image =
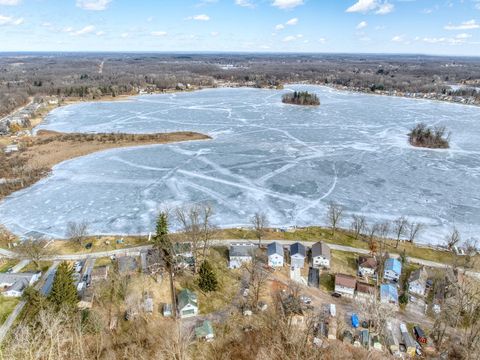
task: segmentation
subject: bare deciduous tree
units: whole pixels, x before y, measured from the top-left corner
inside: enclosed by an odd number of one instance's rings
[[[199,254],[200,248],[203,248],[201,253],[204,259],[215,228],[212,225],[213,208],[208,204],[196,204],[188,207],[177,208],[175,211],[176,218],[181,227],[186,240],[190,242],[192,246],[192,252],[195,258],[194,267],[194,272],[197,273],[197,268],[196,264],[200,263]]]
[[[340,222],[342,218],[343,212],[343,207],[333,201],[329,203],[327,213],[327,219],[329,224],[332,229],[332,236],[335,236],[336,231]]]
[[[424,226],[422,223],[416,222],[411,222],[408,226],[408,237],[410,242],[413,243],[414,243],[420,232],[423,230]]]
[[[449,250],[452,250],[461,240],[460,234],[457,228],[455,227],[454,227],[451,233],[447,236],[446,241],[447,246]]]
[[[406,235],[406,234],[408,227],[408,221],[403,215],[395,220],[393,224],[394,224],[393,228],[396,238],[396,248],[398,248],[399,243],[402,236]]]
[[[256,236],[259,242],[259,246],[261,245],[261,241],[264,236],[265,236],[269,223],[268,219],[265,213],[261,212],[257,212],[252,216],[251,221],[253,228]]]
[[[365,216],[357,215],[352,215],[352,219],[351,228],[354,234],[355,239],[357,240],[367,227],[366,220]]]
[[[259,250],[254,252],[252,259],[252,262],[246,265],[245,268],[249,275],[249,290],[250,288],[249,296],[250,304],[252,307],[252,309],[256,309],[258,305],[259,300],[265,288],[267,281],[269,277],[269,273],[263,268],[261,254]]]
[[[16,248],[17,250],[23,258],[30,260],[34,263],[37,269],[41,268],[40,267],[40,260],[48,254],[48,250],[46,247],[49,242],[43,240],[28,239],[21,242],[19,246]]]
[[[72,221],[67,223],[66,236],[69,240],[76,242],[82,247],[84,239],[88,236],[88,222],[85,220],[83,220],[79,222],[74,222]]]

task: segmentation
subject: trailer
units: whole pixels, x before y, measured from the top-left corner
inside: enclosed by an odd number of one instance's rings
[[[416,349],[417,349],[416,343],[412,337],[409,333],[407,328],[405,324],[400,324],[400,331],[402,336],[402,340],[404,345],[406,349],[406,353],[410,356],[414,357],[416,353]]]
[[[418,326],[414,326],[414,333],[416,338],[419,343],[423,344],[427,344],[428,341],[426,336],[423,330]]]

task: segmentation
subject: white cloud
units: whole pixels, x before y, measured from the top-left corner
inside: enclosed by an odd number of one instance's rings
[[[155,31],[151,32],[151,35],[153,36],[162,37],[167,35],[167,32],[163,31]]]
[[[289,26],[296,25],[297,25],[299,20],[298,18],[293,18],[289,20],[286,23],[286,25],[291,25]]]
[[[235,4],[239,6],[244,7],[253,8],[257,6],[252,2],[253,1],[248,0],[235,0]]]
[[[325,39],[327,38],[322,38],[318,39],[318,42],[322,44],[325,44],[327,40]]]
[[[111,2],[113,0],[76,0],[76,6],[81,8],[85,10],[100,11],[105,10]]]
[[[420,40],[426,43],[435,44],[457,45],[467,44],[466,39],[470,37],[468,34],[460,34],[455,37],[436,37],[430,38],[432,37],[426,37]]]
[[[363,29],[367,27],[368,25],[369,24],[365,21],[361,21],[357,26],[356,28],[359,29]]]
[[[404,36],[402,35],[397,35],[393,37],[391,41],[396,42],[404,42]]]
[[[304,0],[273,0],[272,5],[281,9],[290,9],[304,4]]]
[[[119,36],[123,38],[124,38],[124,39],[129,37],[129,33],[123,33]]]
[[[101,36],[105,35],[105,32],[103,31],[98,31],[97,33],[96,31],[96,36]]]
[[[467,39],[472,37],[472,35],[470,34],[464,33],[460,33],[462,34],[459,34],[455,37],[458,39]]]
[[[480,24],[476,23],[476,20],[473,19],[468,21],[463,22],[459,25],[454,25],[450,24],[445,26],[444,29],[449,30],[467,30],[480,28]]]
[[[16,26],[21,25],[24,21],[24,19],[22,18],[14,18],[9,16],[1,15],[0,16],[0,26],[3,25],[11,25]]]
[[[19,5],[22,1],[23,0],[0,0],[0,5],[13,6]]]
[[[209,34],[213,37],[214,37],[218,36],[220,33],[216,31],[214,31]]]
[[[209,21],[210,19],[210,17],[208,15],[204,14],[200,14],[198,15],[192,16],[187,18],[187,20],[206,21]]]
[[[279,24],[275,26],[275,30],[279,31],[284,29],[286,27],[282,24]]]
[[[375,14],[384,15],[389,13],[394,10],[394,5],[387,1],[375,0],[358,0],[357,2],[348,8],[347,8],[346,12],[353,13],[367,13],[375,10]]]
[[[95,26],[91,25],[89,25],[75,32],[75,33],[73,34],[78,36],[87,34],[91,33],[95,31]]]
[[[303,34],[299,34],[295,36],[291,35],[286,37],[281,40],[284,42],[290,42],[303,38]]]
[[[394,10],[394,5],[386,2],[384,3],[379,5],[378,9],[375,13],[375,14],[384,15],[390,13]]]

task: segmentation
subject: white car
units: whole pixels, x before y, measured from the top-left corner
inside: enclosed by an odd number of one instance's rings
[[[330,314],[333,317],[337,316],[336,315],[336,305],[334,304],[330,304],[329,308]]]

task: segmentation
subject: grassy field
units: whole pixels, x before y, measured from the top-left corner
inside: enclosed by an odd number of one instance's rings
[[[52,264],[52,262],[46,261],[40,261],[39,264],[39,268],[37,268],[33,262],[31,262],[25,267],[20,271],[22,272],[33,272],[40,271],[43,273],[48,270],[48,269]]]
[[[14,266],[20,262],[18,260],[4,259],[0,259],[0,272],[5,272]]]
[[[19,302],[20,300],[17,298],[3,297],[5,296],[0,295],[0,324],[3,324],[13,310]]]
[[[85,254],[97,252],[107,251],[132,247],[148,244],[147,237],[141,236],[102,236],[96,237],[92,236],[84,240],[82,246],[76,242],[61,240],[53,241],[48,247],[49,252],[55,254],[74,254],[85,253]],[[86,250],[85,245],[92,242],[92,247]],[[118,244],[116,240],[120,241]]]
[[[348,274],[356,277],[357,269],[357,263],[358,255],[353,253],[348,252],[338,251],[332,250],[331,253],[332,257],[331,262],[331,273],[339,273]]]
[[[326,272],[322,272],[320,275],[320,288],[325,291],[330,292],[334,291],[335,283],[334,275]]]
[[[177,291],[186,288],[194,291],[198,296],[200,314],[208,314],[220,310],[229,306],[240,290],[240,270],[230,270],[227,266],[227,260],[225,256],[227,248],[218,248],[211,249],[209,256],[209,261],[213,268],[219,284],[219,288],[217,291],[209,293],[204,293],[198,288],[195,277],[191,275],[186,275],[181,278],[177,287]]]

